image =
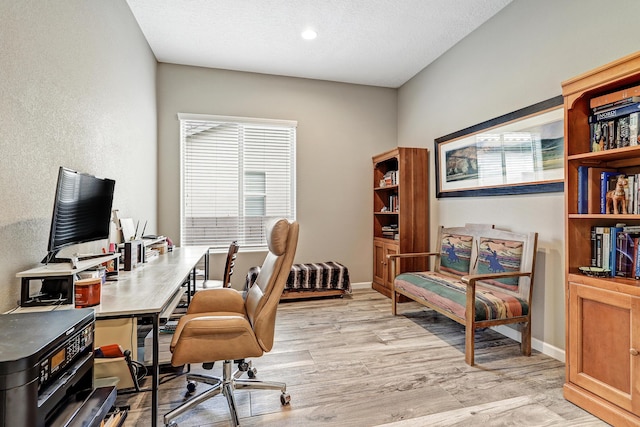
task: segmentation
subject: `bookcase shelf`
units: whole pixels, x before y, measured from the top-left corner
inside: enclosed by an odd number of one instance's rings
[[[391,296],[392,279],[387,257],[390,254],[427,251],[429,242],[428,220],[429,216],[428,189],[428,150],[420,148],[400,147],[373,157],[373,213],[374,231],[373,277],[372,288],[389,297]],[[426,269],[426,260],[402,260],[400,272],[411,268]]]
[[[640,220],[640,215],[636,214],[619,214],[614,216],[611,214],[568,214],[568,219],[578,219],[576,220],[585,219],[597,219],[605,221],[616,220],[616,222],[620,222],[622,220],[631,220],[636,221]]]
[[[621,214],[579,213],[578,202],[579,167],[610,168],[627,175],[640,173],[640,145],[632,145],[592,152],[590,121],[592,99],[640,85],[640,51],[566,81],[562,84],[565,103],[565,281],[566,307],[566,381],[563,388],[565,398],[613,425],[640,425],[640,281],[632,277],[590,277],[581,273],[578,267],[589,266],[592,260],[592,227],[612,227],[620,223],[635,226],[640,225],[640,214]],[[592,175],[589,185],[596,185],[596,177]]]

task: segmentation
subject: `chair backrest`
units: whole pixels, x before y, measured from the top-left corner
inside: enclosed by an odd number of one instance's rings
[[[235,265],[236,256],[239,249],[239,245],[238,245],[237,241],[233,241],[230,245],[227,255],[223,277],[223,287],[231,287],[230,278],[233,273],[233,269]]]
[[[291,269],[296,251],[299,232],[299,224],[285,219],[277,219],[270,222],[267,226],[267,242],[269,251],[253,286],[248,289],[245,302],[245,309],[253,328],[258,341],[264,351],[270,351],[273,345],[277,307]]]

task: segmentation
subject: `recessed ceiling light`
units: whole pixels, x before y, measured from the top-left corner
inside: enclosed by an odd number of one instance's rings
[[[311,29],[307,29],[301,33],[302,38],[303,38],[306,40],[312,40],[316,38],[317,37],[317,33],[313,30]]]

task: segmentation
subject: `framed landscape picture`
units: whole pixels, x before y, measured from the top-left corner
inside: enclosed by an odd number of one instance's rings
[[[562,95],[550,99],[445,136],[435,140],[435,158],[437,197],[460,197],[534,193],[563,191],[564,181],[564,115]]]

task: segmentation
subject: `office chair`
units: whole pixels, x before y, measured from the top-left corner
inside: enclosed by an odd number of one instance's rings
[[[281,390],[281,404],[289,404],[290,397],[286,391],[286,384],[279,382],[266,382],[253,379],[240,379],[241,371],[232,372],[233,361],[251,357],[258,357],[271,350],[274,342],[275,323],[278,304],[293,262],[298,240],[299,226],[297,222],[290,222],[285,219],[278,219],[267,224],[267,236],[268,252],[256,281],[243,298],[242,293],[232,288],[209,289],[200,291],[193,298],[186,314],[179,321],[171,343],[172,366],[197,363],[210,364],[215,361],[223,361],[223,378],[205,375],[187,374],[187,380],[190,385],[195,381],[213,385],[213,387],[190,399],[164,416],[164,423],[168,426],[177,426],[174,419],[193,407],[221,393],[226,397],[233,425],[238,427],[239,423],[234,396],[234,390],[244,388]]]
[[[226,287],[226,288],[230,287],[230,278],[233,273],[233,269],[235,265],[236,258],[239,247],[237,241],[233,241],[230,245],[228,251],[226,259],[224,272],[223,275],[222,280],[204,280],[202,287],[204,289],[217,288]]]

